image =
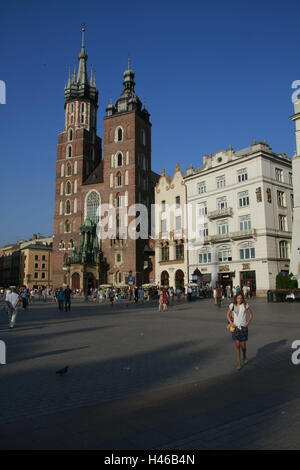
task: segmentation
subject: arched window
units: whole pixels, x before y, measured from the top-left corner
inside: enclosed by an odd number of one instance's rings
[[[73,139],[73,131],[71,128],[69,131],[69,141],[72,141]]]
[[[227,245],[224,245],[218,248],[218,260],[219,262],[232,261],[232,252],[231,247]]]
[[[289,259],[289,245],[287,241],[281,241],[279,242],[280,258]]]
[[[123,131],[122,127],[117,127],[115,131],[115,142],[116,142],[120,141],[119,142],[123,140]]]
[[[119,187],[122,185],[122,177],[120,172],[118,172],[116,176],[116,186]]]
[[[117,165],[118,167],[122,166],[122,154],[120,153],[118,153],[117,158]]]
[[[69,249],[73,249],[74,247],[74,243],[72,239],[69,241]]]
[[[146,143],[146,134],[144,129],[141,129],[141,142],[145,147]]]
[[[66,172],[66,176],[71,176],[72,172],[72,168],[71,163],[68,163],[67,165]]]
[[[121,207],[121,198],[120,193],[117,193],[116,198],[116,207],[119,208]]]
[[[73,232],[76,232],[76,221],[74,218],[73,223]]]
[[[65,194],[67,195],[71,195],[71,182],[69,181],[67,181],[66,186],[66,190]]]
[[[168,261],[169,259],[169,244],[168,242],[164,244],[161,244],[161,261]]]
[[[255,248],[253,243],[249,242],[245,242],[240,245],[240,258],[241,260],[255,258]]]
[[[65,233],[70,233],[70,222],[67,220],[66,219],[65,226]]]
[[[65,244],[63,240],[62,239],[59,243],[59,249],[64,249],[65,248]]]
[[[97,223],[99,222],[99,214],[100,202],[100,198],[99,194],[95,191],[91,191],[88,195],[86,199],[86,218],[89,218],[92,222]]]
[[[71,212],[71,207],[70,200],[67,200],[65,203],[65,214],[70,214]]]
[[[72,157],[72,147],[70,144],[67,148],[67,156],[68,158]]]
[[[62,164],[61,167],[61,177],[64,177],[64,164]]]

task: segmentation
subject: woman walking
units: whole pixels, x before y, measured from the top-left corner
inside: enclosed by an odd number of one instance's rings
[[[243,363],[247,364],[246,346],[246,342],[248,339],[248,327],[252,320],[253,314],[245,300],[243,295],[241,292],[235,296],[233,303],[230,304],[227,313],[227,319],[229,323],[228,328],[232,334],[232,338],[235,342],[236,349],[237,363],[237,369],[240,370],[241,368],[241,348],[243,355]],[[247,312],[249,314],[249,318],[247,321]]]
[[[159,313],[161,310],[161,306],[163,306],[163,311],[165,311],[167,310],[168,300],[168,294],[166,289],[164,288],[163,288],[160,293],[159,298]]]

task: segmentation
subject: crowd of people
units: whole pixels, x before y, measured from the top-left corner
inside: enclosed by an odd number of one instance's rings
[[[251,297],[251,290],[249,285],[244,284],[242,288],[239,287],[241,286],[233,286],[232,289],[230,285],[224,286],[217,283],[216,284],[213,290],[213,292],[214,304],[218,306],[219,307],[221,307],[222,301],[226,298],[233,298],[237,295],[241,293],[242,293],[244,298],[246,299],[250,297]]]
[[[143,287],[131,286],[125,287],[121,289],[113,286],[86,289],[82,292],[78,291],[73,292],[68,286],[53,290],[44,288],[39,290],[35,289],[30,289],[23,285],[21,288],[12,287],[5,290],[1,288],[0,293],[4,300],[6,305],[9,322],[9,329],[13,329],[15,325],[19,306],[21,303],[24,310],[27,310],[31,301],[37,297],[41,300],[45,301],[49,298],[56,302],[60,311],[70,311],[71,307],[71,299],[73,295],[78,296],[83,294],[84,298],[88,301],[90,295],[94,302],[100,302],[109,301],[112,306],[124,299],[143,304],[146,300],[150,302],[157,299],[159,313],[162,309],[164,312],[168,309],[168,305],[173,305],[175,301],[179,304],[183,298],[191,302],[193,290],[189,285],[185,293],[184,288],[162,287],[149,287],[146,292]],[[249,286],[245,285],[241,288],[238,286],[233,288],[216,284],[213,290],[214,303],[220,308],[225,297],[229,298],[233,297],[233,300],[229,306],[226,315],[228,323],[228,329],[231,333],[236,346],[237,368],[239,371],[241,367],[241,352],[242,354],[243,364],[247,364],[246,345],[248,338],[248,327],[253,318],[253,314],[249,307],[246,300],[251,294]]]

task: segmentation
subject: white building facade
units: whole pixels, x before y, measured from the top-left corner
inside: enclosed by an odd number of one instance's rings
[[[294,201],[293,222],[292,247],[291,255],[290,272],[291,272],[298,277],[298,286],[300,286],[300,187],[299,183],[300,175],[300,93],[298,97],[294,103],[294,115],[290,118],[295,122],[296,142],[296,151],[294,156],[292,160],[293,174]]]
[[[163,169],[161,175],[155,189],[155,212],[156,216],[155,225],[156,229],[155,254],[155,267],[156,283],[161,286],[169,286],[175,288],[179,287],[182,289],[187,285],[187,256],[185,238],[185,217],[186,189],[184,181],[184,176],[177,164],[172,178],[166,176]]]
[[[203,166],[196,170],[191,166],[187,171],[184,179],[187,189],[187,203],[189,208],[187,214],[188,264],[188,277],[190,283],[192,273],[199,268],[205,283],[235,286],[249,285],[252,295],[265,295],[267,290],[275,288],[277,274],[282,271],[289,272],[289,267],[292,231],[292,214],[293,202],[292,169],[291,159],[284,154],[275,154],[266,142],[258,143],[254,141],[253,145],[235,152],[231,147],[226,151],[219,151],[213,155],[203,156]]]

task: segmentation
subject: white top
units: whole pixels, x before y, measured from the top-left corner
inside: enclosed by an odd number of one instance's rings
[[[233,321],[235,325],[240,329],[243,325],[244,327],[247,322],[247,308],[248,310],[249,306],[247,303],[246,306],[242,304],[238,306],[231,303],[229,307],[233,312],[234,321],[233,319]]]
[[[12,292],[7,295],[6,300],[7,301],[13,306],[15,305],[15,304],[19,299],[19,295],[17,293],[13,292]]]

